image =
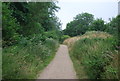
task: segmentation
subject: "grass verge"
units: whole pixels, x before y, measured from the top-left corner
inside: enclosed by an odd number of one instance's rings
[[[73,45],[69,46],[70,56],[72,59],[77,75],[79,79],[118,79],[118,52],[117,47],[116,49],[117,43],[116,38],[115,38],[111,36],[105,37],[105,36],[102,32],[102,37],[96,36],[92,36],[90,35],[94,33],[95,32],[90,33],[89,31],[89,34],[86,34],[82,36],[83,38],[76,41]],[[83,36],[87,36],[88,37],[83,37]]]
[[[2,65],[2,73],[3,71],[2,75],[3,79],[36,79],[38,74],[39,73],[46,67],[53,58],[54,57],[56,52],[59,45],[55,40],[51,39],[46,39],[45,43],[43,45],[42,43],[36,44],[33,45],[32,43],[25,46],[21,45],[17,45],[8,47],[3,49],[2,58],[3,58]]]

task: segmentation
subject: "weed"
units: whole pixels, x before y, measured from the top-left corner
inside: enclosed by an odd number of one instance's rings
[[[88,75],[88,78],[93,79],[118,79],[118,77],[117,72],[118,74],[117,64],[115,67],[114,64],[117,63],[117,59],[113,59],[116,57],[114,56],[118,56],[116,48],[117,44],[115,38],[111,36],[110,36],[106,38],[98,37],[92,37],[80,39],[73,44],[70,50],[70,55],[73,61],[78,77],[81,78],[80,75],[81,75],[80,70],[82,70],[77,68],[80,68],[82,65],[84,68],[84,72],[85,70],[86,75]],[[90,35],[89,33],[88,37]],[[93,31],[92,33],[94,33]]]
[[[2,67],[3,71],[2,75],[3,79],[35,79],[40,71],[44,69],[43,68],[47,66],[54,56],[59,44],[55,40],[51,39],[47,39],[45,44],[39,43],[40,44],[35,44],[31,43],[24,45],[16,45],[8,47],[3,49],[3,53],[2,56],[3,60]]]

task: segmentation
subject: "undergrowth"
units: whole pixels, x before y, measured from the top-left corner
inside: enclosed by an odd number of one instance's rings
[[[82,68],[85,72],[86,76],[84,74],[84,78],[95,79],[118,79],[118,52],[117,47],[116,49],[117,43],[116,38],[112,37],[104,38],[95,37],[91,38],[88,38],[80,39],[77,41],[75,43],[72,47],[72,49],[70,51],[70,55],[73,61],[75,69],[76,69],[77,75],[81,80],[81,67],[84,67]]]
[[[52,39],[46,39],[46,41],[44,43],[40,42],[38,44],[34,43],[31,42],[26,40],[26,43],[22,44],[23,43],[16,45],[7,47],[3,49],[2,58],[3,58],[2,65],[2,75],[3,79],[36,79],[38,75],[43,69],[43,68],[47,66],[54,56],[57,49],[59,45],[58,42]]]

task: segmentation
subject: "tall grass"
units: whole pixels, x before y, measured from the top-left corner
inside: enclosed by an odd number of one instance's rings
[[[85,68],[84,69],[82,68],[85,72],[85,73],[88,77],[90,79],[118,79],[118,50],[117,52],[116,47],[117,43],[114,37],[102,38],[96,37],[92,37],[94,38],[87,38],[81,39],[75,42],[75,44],[73,46],[70,51],[70,55],[73,61],[78,77],[81,78],[81,66]]]
[[[2,65],[3,73],[2,75],[3,79],[36,79],[38,74],[43,70],[43,68],[47,66],[54,56],[57,49],[59,45],[55,40],[51,39],[46,39],[46,41],[44,43],[40,42],[37,44],[29,43],[24,46],[25,45],[17,45],[9,47],[3,49],[3,60]]]

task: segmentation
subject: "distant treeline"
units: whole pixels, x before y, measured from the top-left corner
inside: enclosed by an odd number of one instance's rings
[[[64,34],[71,36],[75,36],[84,34],[86,31],[102,31],[109,32],[111,34],[118,35],[118,28],[120,25],[119,24],[120,20],[120,16],[118,16],[114,18],[110,19],[110,21],[108,23],[106,22],[101,18],[99,18],[95,19],[94,16],[94,15],[87,13],[82,13],[80,14],[79,14],[75,17],[74,17],[73,21],[69,22],[67,25],[66,29],[64,30]]]

